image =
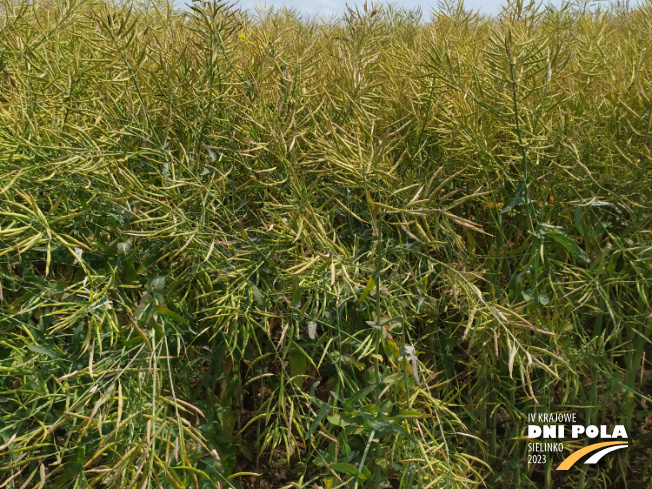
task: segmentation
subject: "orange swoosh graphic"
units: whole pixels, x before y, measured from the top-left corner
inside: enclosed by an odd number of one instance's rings
[[[556,470],[567,470],[571,468],[577,461],[586,455],[590,453],[605,447],[610,446],[616,445],[627,444],[627,442],[617,441],[612,442],[604,442],[590,445],[579,450],[575,452],[569,456],[558,466]]]

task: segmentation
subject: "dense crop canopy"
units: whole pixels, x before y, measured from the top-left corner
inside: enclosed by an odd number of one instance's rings
[[[446,4],[425,21],[418,12],[366,6],[333,21],[303,19],[291,10],[251,14],[221,3],[196,2],[183,13],[157,0],[124,6],[98,0],[4,1],[0,10],[0,488],[220,488],[339,487],[363,488],[570,487],[642,487],[650,481],[651,324],[652,238],[650,234],[652,119],[652,3],[632,9],[545,9],[514,2],[493,20]],[[634,434],[630,449],[556,478],[550,467],[526,464],[526,413],[562,411],[570,405],[593,426],[616,422]]]

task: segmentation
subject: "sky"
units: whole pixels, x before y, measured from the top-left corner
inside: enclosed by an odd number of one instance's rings
[[[328,16],[341,14],[346,11],[346,3],[350,6],[356,4],[360,6],[364,5],[364,0],[306,0],[267,0],[267,6],[275,5],[291,7],[311,16],[316,15],[321,15]],[[466,7],[474,10],[478,9],[485,13],[497,13],[503,0],[468,0],[464,2]],[[430,10],[437,5],[437,1],[400,0],[396,1],[390,2],[399,7],[407,7],[411,8],[420,6],[426,18]],[[259,0],[242,0],[238,3],[242,8],[249,9],[254,9],[257,4],[263,4],[266,2]]]
[[[350,6],[354,4],[360,6],[364,5],[364,0],[270,0],[266,0],[266,5],[269,6],[274,5],[291,7],[311,16],[316,15],[322,15],[326,16],[342,14],[346,9],[346,3]],[[430,2],[426,2],[415,0],[394,0],[394,4],[401,7],[412,7],[421,6],[424,14],[437,4],[436,0]],[[495,9],[501,0],[471,0],[464,3],[471,8],[481,7],[485,10]],[[264,5],[265,1],[257,0],[240,0],[239,4],[242,8],[249,9],[254,9],[258,4]]]
[[[307,16],[312,17],[316,16],[328,18],[341,15],[346,12],[347,6],[359,6],[361,11],[366,0],[227,0],[228,5],[235,3],[236,8],[240,8],[254,12],[258,9],[284,6],[295,9]],[[390,3],[395,6],[409,8],[421,7],[423,20],[429,20],[432,9],[437,9],[440,0],[376,0],[376,3]],[[464,0],[464,5],[467,10],[471,10],[490,15],[497,15],[509,0]],[[633,7],[639,3],[648,0],[535,0],[547,4],[551,4],[559,6],[564,2],[581,3],[588,4],[595,8],[599,5],[604,8],[617,2],[626,3]],[[193,1],[191,0],[172,0],[175,5],[183,9]],[[452,5],[456,0],[448,0]],[[370,6],[373,0],[368,0]],[[525,4],[529,0],[524,0]]]
[[[254,10],[257,5],[264,5],[266,1],[267,7],[274,6],[286,6],[294,8],[310,16],[318,15],[328,17],[332,15],[339,15],[346,11],[346,4],[352,5],[356,4],[360,6],[364,5],[364,0],[241,0],[237,3],[240,8]],[[464,4],[467,9],[478,10],[483,13],[488,14],[496,14],[500,12],[501,6],[505,5],[506,0],[465,0]],[[420,6],[424,17],[428,18],[431,10],[437,7],[438,1],[436,0],[423,1],[415,0],[394,0],[389,2],[399,7],[407,7],[411,8]]]

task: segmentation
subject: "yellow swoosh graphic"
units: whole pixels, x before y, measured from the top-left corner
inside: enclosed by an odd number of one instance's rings
[[[567,470],[571,468],[577,461],[586,455],[590,453],[600,449],[608,446],[619,445],[627,445],[627,442],[617,441],[612,442],[604,442],[590,445],[579,450],[575,452],[569,456],[558,466],[556,470]]]

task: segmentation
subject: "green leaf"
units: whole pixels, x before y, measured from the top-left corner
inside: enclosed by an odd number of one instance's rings
[[[303,376],[307,370],[308,366],[308,362],[306,356],[303,351],[299,348],[294,347],[289,353],[288,356],[290,369],[290,373],[293,383],[299,387],[303,384],[303,379],[297,376]]]
[[[47,356],[53,359],[59,358],[60,354],[56,350],[36,345],[28,345],[27,349],[35,353],[42,354]]]
[[[211,161],[211,162],[215,162],[217,159],[217,153],[212,148],[208,147],[205,148]]]
[[[307,431],[305,436],[305,440],[309,439],[312,434],[317,428],[318,426],[328,414],[332,408],[329,404],[324,403],[320,409],[317,415],[309,427],[308,431]]]
[[[401,410],[399,413],[398,418],[404,419],[414,418],[418,418],[420,419],[425,417],[426,415],[423,413],[418,411],[412,410]]]
[[[531,289],[527,289],[529,290],[524,291],[522,295],[524,300],[540,304],[544,306],[549,305],[550,299],[547,294],[543,291],[539,291],[535,294]]]
[[[164,289],[165,285],[165,277],[163,276],[157,276],[152,279],[152,280],[150,284],[152,289],[157,289],[155,290],[161,291]]]
[[[582,209],[579,205],[575,207],[574,216],[574,222],[575,226],[581,235],[584,236],[584,230],[582,220]]]
[[[363,302],[369,295],[375,286],[376,284],[373,278],[374,277],[370,277],[367,285],[363,292],[358,300],[358,302]]]
[[[505,214],[515,207],[521,203],[523,190],[525,189],[525,184],[523,180],[521,180],[511,201],[501,210],[501,214]]]
[[[353,426],[358,424],[353,417],[344,415],[334,415],[328,417],[328,421],[332,424],[339,427]]]
[[[353,407],[360,400],[366,396],[373,391],[376,387],[376,385],[370,385],[362,389],[348,399],[347,398],[346,405]]]
[[[623,213],[619,207],[612,203],[598,200],[595,201],[591,202],[587,205],[599,207],[609,207],[613,209],[619,213]]]
[[[264,297],[259,289],[256,285],[252,284],[251,285],[255,301],[259,307],[264,307],[265,305]]]
[[[591,261],[585,251],[581,249],[577,243],[571,238],[562,232],[558,231],[549,231],[545,233],[558,243],[562,245],[569,253],[575,257],[580,259],[588,264]]]
[[[334,471],[344,473],[356,477],[360,478],[362,480],[366,480],[367,476],[359,471],[355,465],[346,463],[336,463],[330,465],[330,469]]]
[[[161,305],[157,305],[154,309],[154,311],[167,317],[174,320],[179,322],[185,325],[187,325],[187,321],[182,317],[169,309]]]
[[[478,154],[481,160],[485,161],[490,163],[493,162],[493,158],[492,158],[491,154],[486,151],[482,150],[480,150]]]

